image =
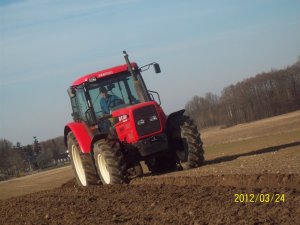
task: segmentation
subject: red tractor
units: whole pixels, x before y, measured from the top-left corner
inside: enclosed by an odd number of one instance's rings
[[[128,183],[132,178],[143,174],[141,162],[153,173],[158,173],[170,170],[196,168],[204,163],[204,153],[198,129],[191,119],[184,114],[184,109],[166,116],[162,109],[158,93],[147,89],[143,79],[141,73],[153,66],[156,73],[160,73],[159,63],[151,63],[140,68],[135,62],[130,62],[127,54],[124,50],[125,64],[83,76],[75,81],[68,90],[71,102],[73,122],[67,124],[64,129],[65,143],[68,149],[78,185],[85,186],[101,183],[105,184]]]

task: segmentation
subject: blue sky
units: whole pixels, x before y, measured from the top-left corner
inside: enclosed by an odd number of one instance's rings
[[[295,62],[300,54],[300,0],[224,0],[214,1],[190,0],[186,1],[174,0],[101,0],[94,1],[64,0],[1,0],[0,5],[0,138],[6,138],[14,143],[18,141],[25,145],[33,142],[33,136],[37,136],[40,141],[63,135],[64,125],[71,120],[71,110],[66,88],[79,76],[124,63],[122,51],[127,50],[132,61],[136,61],[140,66],[155,61],[160,63],[162,73],[158,75],[149,70],[143,74],[149,89],[159,91],[162,101],[162,105],[167,113],[181,109],[195,95],[204,96],[206,92],[219,94],[224,87],[261,72],[285,67]]]

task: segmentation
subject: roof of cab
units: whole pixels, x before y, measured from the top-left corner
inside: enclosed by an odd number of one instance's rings
[[[88,81],[91,78],[96,78],[96,79],[112,75],[118,73],[123,72],[128,70],[128,65],[126,64],[122,64],[124,65],[121,65],[114,67],[103,70],[89,74],[83,76],[76,80],[72,83],[72,86],[77,86],[83,83]],[[131,65],[133,68],[137,68],[137,64],[134,62],[132,62]]]

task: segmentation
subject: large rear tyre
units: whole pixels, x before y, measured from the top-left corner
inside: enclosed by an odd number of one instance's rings
[[[183,169],[187,169],[194,168],[201,166],[204,162],[204,155],[203,144],[197,127],[191,118],[185,115],[182,115],[179,120],[179,122],[174,126],[172,130],[169,130],[170,149],[177,157]]]
[[[99,178],[95,169],[94,165],[93,160],[90,154],[85,154],[80,151],[80,147],[77,141],[72,132],[70,132],[67,137],[67,143],[72,165],[74,170],[77,183],[80,186],[85,186],[94,185],[98,184]]]
[[[121,150],[119,142],[116,140],[109,140],[101,139],[94,144],[94,157],[98,173],[103,184],[116,184],[127,183],[128,180],[126,176],[126,166],[123,154]]]

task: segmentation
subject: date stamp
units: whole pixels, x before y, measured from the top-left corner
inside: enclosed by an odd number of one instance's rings
[[[270,194],[272,193],[241,193],[239,194],[235,194],[233,195],[235,204],[236,203],[278,203],[285,202],[285,194],[276,193]]]

